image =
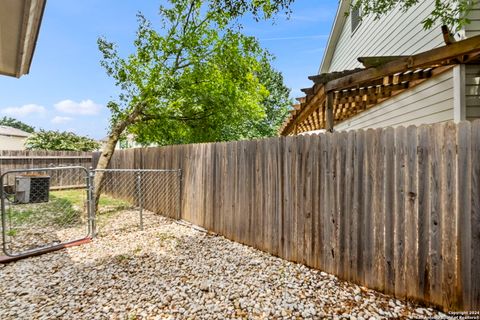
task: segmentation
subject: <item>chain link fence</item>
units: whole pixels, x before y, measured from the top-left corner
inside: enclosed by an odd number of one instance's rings
[[[90,197],[90,183],[88,171],[83,167],[51,167],[47,168],[10,170],[1,175],[1,206],[2,224],[1,228],[4,253],[9,256],[14,256],[31,253],[37,250],[68,243],[89,237],[90,233],[91,218],[89,201]]]
[[[142,230],[148,222],[145,218],[145,212],[157,214],[177,219],[180,219],[181,187],[181,170],[139,169],[105,169],[105,170],[92,170],[92,182],[96,174],[103,173],[104,177],[100,190],[101,195],[98,206],[95,219],[95,232],[100,236],[117,232],[122,232],[138,228]],[[123,213],[120,223],[109,223],[119,212]],[[126,210],[130,215],[125,215]]]

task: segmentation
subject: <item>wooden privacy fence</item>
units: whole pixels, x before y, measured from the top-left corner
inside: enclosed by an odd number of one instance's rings
[[[179,168],[183,170],[182,203],[182,218],[229,238],[281,257],[335,274],[341,278],[384,292],[441,306],[445,310],[480,310],[480,121],[415,127],[352,131],[318,135],[274,138],[264,140],[176,146],[115,151],[112,168]]]
[[[92,166],[92,152],[58,151],[10,151],[0,150],[0,174],[10,170],[15,170],[29,168],[62,167],[67,166],[82,166],[88,169]],[[82,174],[67,174],[63,171],[53,171],[49,173],[51,174],[50,185],[53,187],[73,187],[85,185],[85,176]],[[9,175],[8,179],[12,181],[6,181],[7,184],[13,184],[14,175]]]

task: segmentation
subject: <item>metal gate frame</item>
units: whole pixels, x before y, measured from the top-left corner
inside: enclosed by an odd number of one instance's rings
[[[87,169],[82,166],[59,166],[55,167],[28,168],[8,170],[0,174],[0,209],[2,232],[2,250],[6,256],[0,256],[0,263],[12,261],[61,249],[67,247],[78,245],[91,241],[97,234],[97,214],[95,211],[95,206],[94,199],[95,193],[93,181],[95,176],[95,172],[130,172],[136,176],[136,186],[135,190],[139,200],[137,209],[139,210],[139,224],[140,230],[143,230],[144,224],[143,218],[144,204],[144,195],[142,191],[142,186],[144,173],[155,172],[165,172],[176,173],[178,188],[175,203],[175,219],[181,219],[182,179],[182,169],[92,169],[94,168]],[[41,172],[51,172],[57,170],[67,170],[74,169],[80,170],[85,173],[86,208],[87,212],[87,233],[85,237],[58,244],[46,244],[37,248],[25,250],[19,253],[12,253],[7,246],[7,213],[6,208],[7,194],[4,190],[4,180],[7,174]]]
[[[91,210],[92,188],[89,170],[82,166],[63,166],[61,167],[27,168],[8,170],[4,172],[0,175],[0,210],[2,229],[2,251],[6,256],[5,260],[0,258],[0,262],[6,262],[61,249],[67,247],[89,242],[93,235],[93,228],[94,214]],[[8,174],[40,172],[51,172],[57,170],[70,170],[75,169],[85,173],[85,190],[87,193],[86,198],[87,220],[87,233],[85,237],[57,244],[46,244],[37,248],[31,249],[18,253],[11,253],[7,247],[7,236],[6,205],[7,195],[4,191],[4,179]]]

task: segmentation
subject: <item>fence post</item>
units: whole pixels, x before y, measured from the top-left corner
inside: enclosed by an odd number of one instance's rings
[[[177,220],[181,220],[181,213],[182,195],[182,169],[178,169],[178,191],[177,212]]]
[[[5,173],[1,174],[0,179],[0,188],[1,195],[0,193],[1,203],[1,214],[2,234],[2,248],[4,253],[8,252],[7,251],[6,244],[6,207],[5,202],[6,194],[4,191],[4,177]]]
[[[139,170],[137,172],[137,189],[139,205],[139,209],[140,225],[140,230],[144,231],[143,230],[143,203],[142,184],[142,172],[143,171]]]
[[[334,112],[333,107],[334,109],[333,102],[333,92],[328,92],[326,98],[326,109],[325,107],[326,127],[327,131],[332,132],[333,132],[334,128],[334,124],[335,118],[333,112]]]
[[[92,167],[88,170],[87,185],[88,198],[87,201],[88,221],[88,225],[89,231],[91,234],[92,238],[95,238],[97,236],[96,225],[95,199],[94,194],[95,196],[94,184],[94,180],[95,172]]]

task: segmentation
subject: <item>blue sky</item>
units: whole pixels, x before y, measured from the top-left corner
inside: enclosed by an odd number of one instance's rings
[[[158,7],[161,2],[157,0],[142,1],[128,0],[48,0],[33,61],[29,74],[19,79],[0,76],[0,116],[11,116],[37,128],[72,131],[76,133],[98,139],[106,135],[108,128],[109,111],[105,106],[110,99],[115,98],[118,92],[113,82],[99,65],[100,55],[95,42],[100,35],[118,44],[120,52],[125,55],[131,51],[137,24],[135,14],[140,10],[153,22],[158,21]],[[337,0],[316,1],[312,0],[296,0],[291,17],[287,20],[284,16],[278,17],[275,23],[247,21],[244,30],[246,34],[256,36],[264,47],[276,56],[274,63],[275,68],[283,73],[286,85],[292,89],[292,97],[301,96],[300,88],[311,86],[308,76],[316,73],[320,64],[335,14],[337,5]]]

